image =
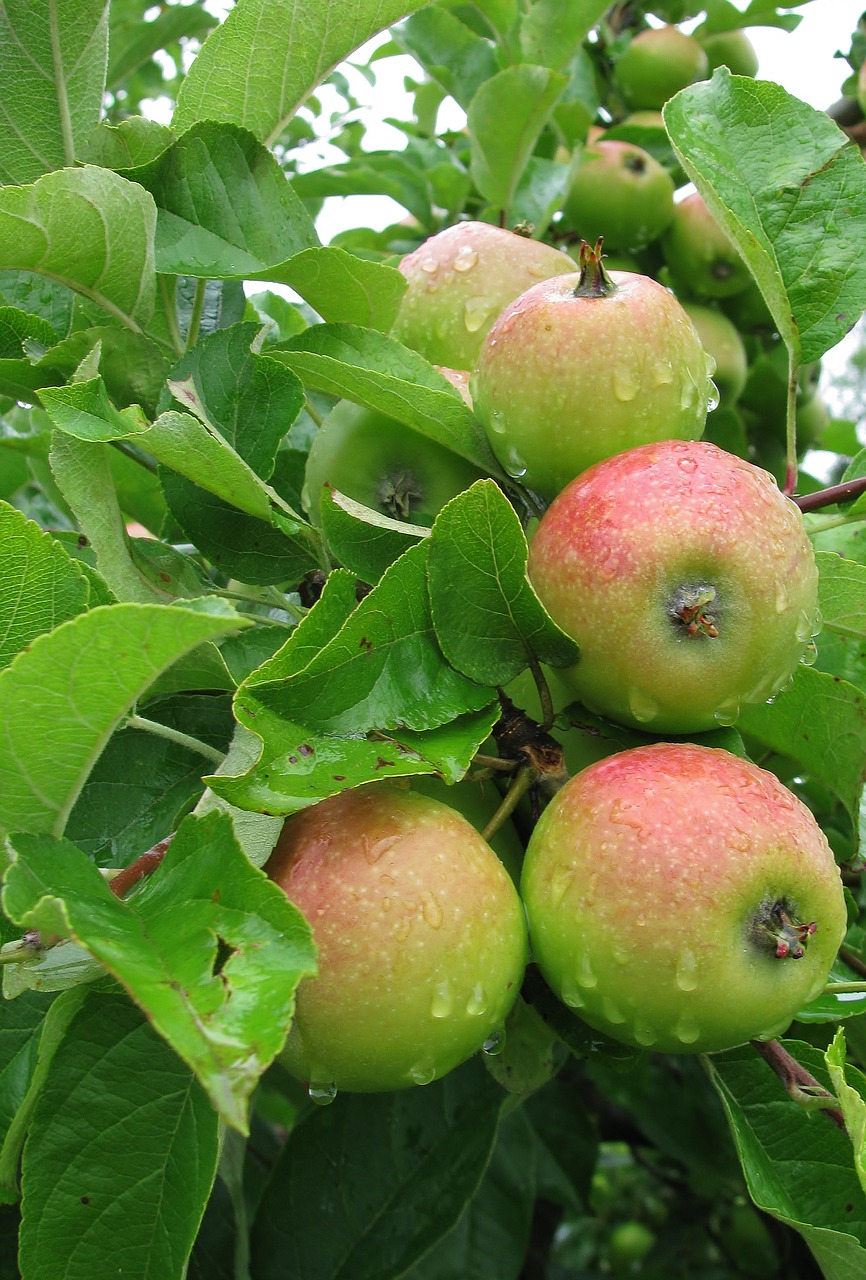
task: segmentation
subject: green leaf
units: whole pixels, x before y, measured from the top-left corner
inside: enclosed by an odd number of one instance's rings
[[[329,733],[360,734],[403,727],[414,730],[435,728],[466,712],[480,711],[491,703],[492,691],[453,670],[443,658],[433,630],[426,590],[426,541],[409,548],[351,614],[339,631],[301,671],[286,680],[279,654],[245,684],[259,702],[287,720]]]
[[[304,391],[299,379],[281,362],[259,353],[252,348],[262,326],[254,323],[245,323],[218,330],[200,339],[171,371],[172,383],[192,379],[208,420],[258,476],[266,480],[272,475],[278,446],[304,405]]]
[[[866,1099],[863,1092],[852,1086],[847,1077],[845,1036],[842,1028],[838,1028],[832,1043],[825,1053],[825,1060],[835,1094],[839,1103],[853,1147],[855,1168],[862,1188],[866,1191],[866,1151],[863,1146],[866,1135]],[[858,1070],[856,1076],[861,1087],[866,1086],[866,1080]]]
[[[455,1225],[479,1184],[493,1148],[504,1096],[476,1059],[429,1086],[390,1093],[338,1097],[328,1108],[316,1109],[293,1132],[269,1182],[255,1218],[252,1239],[254,1273],[259,1280],[334,1280],[397,1280]],[[328,1222],[327,1232],[309,1231],[309,1222],[320,1219]]]
[[[114,321],[138,333],[153,314],[156,281],[153,254],[156,209],[148,192],[108,170],[86,166],[50,173],[28,186],[0,188],[0,270],[29,270],[75,289],[108,313]]]
[[[823,620],[823,629],[858,640],[866,640],[866,566],[842,558],[834,554],[817,552],[816,557],[819,569],[819,604]]]
[[[479,87],[499,71],[495,48],[490,42],[478,36],[448,10],[433,6],[423,8],[394,30],[392,36],[402,49],[413,55],[431,76],[466,110]]]
[[[0,1203],[12,1203],[18,1198],[17,1171],[23,1134],[21,1127],[22,1112],[35,1075],[43,1028],[52,1003],[51,998],[28,992],[16,1001],[3,1000],[0,1004]]]
[[[338,247],[326,246],[302,250],[286,263],[278,277],[271,273],[261,278],[276,279],[292,287],[325,321],[349,323],[387,332],[395,319],[401,298],[406,288],[406,281],[401,272],[394,267],[365,260]]]
[[[555,0],[536,0],[524,17],[520,29],[520,44],[523,62],[551,67],[557,70],[565,70],[575,56],[585,37],[602,17],[609,6],[604,0]]]
[[[303,200],[319,200],[332,196],[345,196],[355,194],[382,195],[389,196],[403,206],[423,226],[429,226],[434,220],[433,207],[432,171],[421,168],[410,153],[376,152],[365,152],[342,165],[336,164],[296,175],[293,179],[293,188]],[[452,164],[445,164],[446,168],[454,174],[460,173]]]
[[[13,1000],[26,991],[44,992],[61,992],[78,989],[83,984],[88,984],[105,977],[104,967],[86,951],[73,942],[60,942],[43,951],[35,958],[26,962],[5,965],[2,976],[3,995],[6,1000]]]
[[[55,1055],[35,1113],[24,1152],[22,1182],[24,1201],[20,1262],[23,1276],[41,1280],[88,1280],[113,1273],[157,1280],[180,1280],[215,1176],[218,1151],[218,1120],[191,1072],[155,1033],[142,1014],[122,997],[90,994]]]
[[[856,826],[866,758],[866,694],[840,678],[801,665],[796,671],[791,686],[780,694],[772,705],[763,704],[744,708],[736,727],[766,746],[796,761],[805,772],[824,782],[842,802]]]
[[[87,578],[58,542],[13,507],[0,502],[0,545],[3,549],[0,565],[0,598],[4,603],[4,614],[0,624],[0,668],[4,667],[37,636],[51,630],[60,623],[84,611],[88,607],[89,589]]]
[[[478,189],[490,204],[509,213],[517,186],[539,136],[568,82],[566,77],[545,67],[522,65],[507,68],[480,86],[468,108],[472,176]]]
[[[200,3],[183,3],[163,9],[151,20],[143,22],[138,11],[127,22],[115,17],[115,11],[119,14],[124,13],[117,5],[113,6],[110,35],[107,89],[112,92],[129,76],[156,53],[185,38],[203,39],[218,21]]]
[[[109,590],[120,600],[146,603],[165,602],[168,596],[144,577],[132,560],[123,517],[118,502],[109,455],[109,444],[83,441],[56,431],[51,442],[50,461],[52,473],[66,501],[74,513],[80,528],[95,556],[98,569]]]
[[[710,80],[686,88],[667,103],[662,114],[680,163],[751,269],[796,366],[819,358],[851,328],[866,306],[866,170],[861,153],[823,112],[804,104],[774,83],[733,76],[721,66]]]
[[[482,429],[458,391],[425,359],[388,336],[347,324],[316,325],[269,354],[291,366],[306,385],[371,408],[410,426],[491,473],[502,475]]]
[[[856,1280],[866,1266],[866,1200],[852,1165],[850,1138],[830,1122],[789,1100],[776,1076],[749,1045],[705,1059],[708,1072],[725,1108],[751,1196],[759,1208],[798,1230],[809,1246],[827,1280]],[[816,1079],[829,1086],[821,1051],[798,1041],[784,1041],[783,1045]],[[862,1097],[866,1083],[861,1074],[849,1067],[846,1072]]]
[[[429,536],[429,529],[390,518],[368,508],[332,488],[327,488],[322,496],[320,509],[323,529],[331,554],[343,565],[363,581],[372,584],[378,580],[387,568],[411,545],[411,541]]]
[[[174,132],[167,126],[140,116],[134,116],[114,124],[104,120],[92,133],[79,157],[80,161],[116,171],[125,171],[150,163],[174,141]],[[177,6],[167,12],[176,13],[188,10],[189,6]]]
[[[212,613],[182,607],[128,604],[101,606],[66,622],[37,640],[0,674],[0,823],[4,830],[60,833],[97,757],[124,716],[162,670],[197,645],[248,624],[222,602],[212,601]]]
[[[158,209],[155,245],[157,270],[164,273],[210,278],[240,277],[282,280],[281,265],[295,253],[320,243],[311,219],[274,156],[248,131],[229,124],[204,122],[184,133],[147,165],[126,172],[150,192]]]
[[[258,867],[264,866],[278,839],[283,827],[282,818],[240,809],[230,804],[208,787],[194,811],[200,817],[212,810],[227,813],[231,820],[235,837],[251,864]],[[242,725],[237,724],[228,753],[216,772],[218,776],[230,777],[253,765],[260,753],[261,741]]]
[[[274,143],[306,97],[336,66],[371,37],[422,6],[420,0],[239,0],[220,27],[209,36],[181,86],[173,124],[180,133],[202,120],[230,121],[247,129],[268,146]]]
[[[14,185],[32,182],[46,172],[73,165],[87,136],[98,123],[104,86],[108,39],[107,0],[49,0],[36,6],[24,0],[6,0],[0,11],[0,77],[4,86],[2,122],[0,126],[0,183]]]
[[[577,660],[577,645],[551,621],[526,577],[528,547],[516,512],[493,480],[480,480],[448,503],[436,517],[428,550],[428,569],[431,610],[439,644],[451,664],[473,680],[490,685],[503,685],[516,676],[533,657],[554,666],[567,666]]]
[[[247,861],[235,839],[228,815],[213,813],[202,818],[186,818],[161,863],[129,902],[117,898],[85,854],[70,842],[47,836],[16,836],[13,845],[15,859],[7,874],[3,895],[4,911],[21,926],[70,937],[94,955],[140,1005],[154,1026],[196,1074],[218,1112],[229,1125],[246,1132],[248,1100],[261,1075],[283,1045],[294,1009],[294,992],[301,978],[315,973],[314,950],[308,925],[280,888]]]
[[[119,412],[110,401],[102,376],[98,376],[60,387],[40,388],[40,400],[55,426],[78,439],[90,441],[108,441],[131,436],[146,430],[150,425],[137,404]]]

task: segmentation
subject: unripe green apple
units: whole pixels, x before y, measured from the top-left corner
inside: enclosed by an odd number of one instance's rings
[[[699,193],[695,192],[676,203],[673,219],[661,241],[666,262],[675,280],[694,296],[702,298],[721,298],[743,291],[750,283],[753,276],[726,234],[713,217]]]
[[[552,498],[574,477],[598,460],[646,442],[674,437],[691,439],[701,435],[706,418],[712,369],[693,325],[674,295],[650,277],[603,270],[599,249],[586,248],[580,275],[561,276],[533,287],[507,307],[489,331],[470,382],[476,414],[486,430],[493,451],[507,472],[546,498]]]
[[[534,588],[555,622],[580,645],[578,662],[561,673],[585,705],[602,716],[660,733],[688,734],[735,723],[742,706],[767,700],[789,680],[817,626],[817,568],[799,508],[781,493],[769,474],[707,442],[670,441],[639,447],[600,463],[568,485],[545,513],[530,545],[528,572]]]
[[[345,791],[289,817],[265,870],[309,920],[318,952],[318,976],[304,980],[298,988],[296,1016],[281,1059],[291,1072],[325,1094],[333,1088],[364,1092],[397,1089],[438,1079],[481,1048],[487,1039],[500,1030],[519,990],[527,955],[525,920],[520,900],[505,867],[470,823],[452,808],[417,792],[380,784]]]
[[[529,843],[521,883],[534,957],[551,989],[592,1026],[624,1042],[664,1052],[719,1052],[754,1038],[770,1039],[782,1033],[801,1007],[822,991],[846,929],[846,909],[840,875],[826,839],[809,810],[770,773],[725,751],[696,745],[662,743],[625,751],[589,767],[566,784],[543,813]]]
[[[674,182],[662,165],[643,149],[631,143],[601,139],[583,149],[579,166],[563,206],[563,226],[577,229],[583,238],[592,243],[602,236],[607,250],[617,251],[640,248],[658,237],[672,221],[674,209]]]
[[[538,281],[573,270],[572,259],[555,248],[502,228],[479,222],[462,222],[441,231],[404,258],[399,267],[408,282],[392,331],[393,336],[434,363],[458,369],[473,369],[483,338],[505,305]]]
[[[659,28],[648,28],[635,36],[615,64],[614,73],[616,81],[628,106],[634,109],[661,109],[670,97],[686,86],[707,76],[709,66],[706,53],[697,40],[670,25]]]
[[[727,66],[732,74],[755,78],[759,64],[757,54],[752,43],[744,31],[738,29],[704,36],[700,34],[696,37],[707,55],[710,75],[719,66]]]
[[[433,440],[375,410],[368,409],[345,400],[336,405],[317,432],[308,455],[302,499],[314,525],[321,525],[320,505],[322,488],[326,483],[360,503],[387,516],[419,525],[431,526],[440,508],[483,475],[469,462]]]
[[[726,408],[736,403],[746,383],[748,365],[747,354],[738,330],[729,318],[717,309],[685,301],[683,306],[695,326],[705,350],[712,358],[715,364],[713,380],[718,390],[720,404]]]

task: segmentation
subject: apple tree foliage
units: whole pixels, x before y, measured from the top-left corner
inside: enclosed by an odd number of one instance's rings
[[[864,130],[856,92],[866,37],[854,33],[838,117],[851,133],[775,85],[720,71],[669,99],[661,121],[630,123],[611,68],[645,22],[697,20],[705,36],[763,24],[793,29],[805,0],[673,0],[610,6],[602,0],[238,0],[221,21],[201,3],[147,5],[146,0],[0,2],[0,757],[3,999],[0,1003],[0,1280],[182,1280],[520,1280],[616,1275],[851,1279],[866,1273],[866,993],[866,926],[859,821],[866,757],[866,457],[854,421],[823,418],[800,465],[797,493],[818,552],[823,626],[810,659],[777,698],[703,738],[770,767],[815,812],[845,873],[851,925],[828,991],[803,1009],[783,1042],[694,1058],[637,1053],[590,1030],[529,971],[500,1055],[475,1058],[428,1087],[314,1103],[278,1062],[300,981],[316,971],[308,922],[261,871],[286,815],[352,785],[436,773],[449,785],[488,770],[498,691],[531,668],[567,666],[574,652],[527,585],[525,533],[540,503],[500,470],[473,411],[439,370],[389,335],[405,285],[398,257],[461,218],[499,223],[571,251],[559,217],[591,125],[646,148],[680,185],[692,181],[757,281],[762,321],[744,329],[750,364],[743,411],[725,403],[709,417],[706,436],[792,480],[798,449],[795,374],[834,347],[866,310],[866,168],[855,140]],[[322,495],[321,528],[308,520],[303,466],[318,424],[340,398],[385,415],[458,455],[485,476],[446,506],[431,530],[385,517],[333,490]],[[415,57],[399,147],[371,149],[356,88],[384,58]],[[325,198],[389,195],[407,216],[381,232],[360,224],[323,246],[315,222]],[[553,732],[587,759],[651,740],[571,706],[560,709]],[[669,284],[657,245],[638,254],[637,267]],[[465,111],[465,129],[436,127],[444,101]],[[524,765],[518,780],[543,804],[537,775]],[[331,158],[309,160],[326,137]]]

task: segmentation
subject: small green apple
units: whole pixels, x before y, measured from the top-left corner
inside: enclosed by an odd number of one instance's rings
[[[304,980],[298,989],[296,1017],[280,1060],[291,1072],[325,1094],[333,1088],[363,1092],[400,1089],[439,1078],[477,1051],[501,1028],[520,988],[527,955],[524,913],[513,882],[497,856],[468,821],[450,807],[415,791],[377,784],[345,791],[289,817],[265,870],[309,920],[318,952],[318,976]]]
[[[648,28],[637,34],[616,62],[614,70],[615,79],[626,103],[632,109],[661,109],[670,97],[686,86],[707,76],[709,67],[707,55],[697,40],[669,24],[661,28]]]
[[[534,286],[506,308],[488,333],[470,382],[475,409],[500,463],[511,476],[546,498],[552,498],[575,476],[602,458],[649,441],[674,437],[691,439],[701,435],[706,418],[712,368],[695,329],[675,295],[648,276],[604,271],[599,248],[583,247],[580,274],[561,276]]]
[[[578,662],[561,673],[587,708],[619,722],[659,733],[692,733],[735,723],[742,706],[767,700],[789,680],[817,627],[817,563],[798,507],[781,493],[770,474],[708,443],[670,440],[633,449],[601,462],[568,485],[543,516],[530,545],[527,573],[548,613],[580,646]]]
[[[497,316],[507,304],[538,281],[573,270],[572,259],[551,246],[486,223],[469,221],[458,223],[434,235],[400,261],[400,270],[408,282],[391,332],[393,336],[434,363],[458,369],[472,369],[485,336]]]
[[[576,174],[563,205],[562,226],[577,229],[585,240],[593,243],[601,236],[608,251],[636,250],[656,239],[670,225],[674,210],[674,182],[662,165],[643,149],[631,143],[602,138],[584,148]]]
[[[696,37],[707,55],[710,75],[718,66],[727,66],[732,74],[754,78],[757,74],[759,62],[754,46],[744,31],[741,29],[705,35],[698,33]]]
[[[809,810],[770,773],[725,751],[691,744],[660,743],[619,753],[584,770],[559,791],[542,816],[529,843],[521,883],[534,957],[551,989],[591,1026],[627,1043],[664,1052],[703,1053],[722,1051],[754,1038],[770,1039],[782,1033],[801,1007],[821,993],[845,932],[847,916],[840,874],[826,839]]]
[[[719,401],[722,406],[729,407],[736,403],[746,383],[748,364],[746,349],[735,325],[725,314],[715,308],[684,301],[683,306],[695,326],[705,350],[715,362],[713,380],[719,392]]]
[[[699,193],[693,192],[675,204],[673,219],[661,240],[665,260],[675,280],[685,291],[699,298],[723,298],[746,289],[752,280],[750,271],[726,234],[713,217]]]

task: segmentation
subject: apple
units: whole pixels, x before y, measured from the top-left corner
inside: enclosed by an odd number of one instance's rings
[[[458,223],[434,235],[400,261],[399,269],[408,281],[391,335],[434,363],[458,369],[472,369],[488,328],[507,304],[538,281],[573,270],[573,259],[551,246],[486,223],[469,221]]]
[[[728,408],[736,403],[746,383],[748,368],[747,353],[738,329],[724,313],[710,306],[684,301],[683,306],[695,326],[704,348],[714,361],[715,366],[713,380],[718,390],[720,404]]]
[[[413,790],[439,801],[454,809],[470,822],[479,833],[484,829],[499,807],[503,798],[492,780],[476,782],[465,779],[455,784],[448,784],[437,774],[423,774],[411,777],[411,786]],[[508,818],[489,840],[490,846],[502,862],[515,884],[519,881],[524,849],[513,822]]]
[[[587,708],[616,721],[660,733],[689,734],[735,723],[742,705],[768,700],[789,680],[818,625],[816,561],[798,507],[781,493],[769,473],[709,443],[669,440],[636,448],[600,463],[568,485],[544,514],[530,545],[527,574],[550,615],[580,646],[578,662],[561,673]]]
[[[691,744],[662,743],[621,752],[584,770],[559,791],[542,816],[529,843],[521,883],[534,957],[552,990],[592,1026],[623,1042],[673,1053],[714,1053],[756,1038],[769,1039],[783,1033],[800,1008],[822,991],[846,929],[846,910],[840,874],[826,839],[809,810],[770,773],[725,751]]]
[[[673,220],[661,239],[665,260],[676,282],[693,295],[702,298],[722,298],[745,290],[753,280],[750,271],[726,234],[713,217],[699,193],[694,192],[675,204]]]
[[[746,34],[741,29],[705,35],[698,33],[696,37],[707,55],[710,75],[718,67],[723,65],[728,67],[732,74],[754,78],[758,72],[759,61],[754,46]]]
[[[587,241],[594,242],[601,236],[608,250],[631,250],[642,247],[661,235],[674,217],[674,182],[662,165],[643,149],[629,142],[601,139],[584,148],[576,174],[563,205],[562,226],[576,228]]]
[[[374,784],[337,794],[288,818],[265,870],[309,920],[318,950],[319,974],[298,986],[296,1016],[281,1058],[289,1070],[325,1098],[338,1089],[363,1092],[398,1089],[438,1079],[477,1051],[501,1028],[519,990],[527,956],[525,918],[515,886],[499,859],[468,821],[450,807],[412,790]]]
[[[674,295],[650,277],[604,270],[599,244],[581,249],[581,271],[537,284],[505,308],[487,335],[470,382],[475,409],[501,465],[513,477],[545,498],[552,498],[573,478],[600,459],[652,440],[699,437],[704,427],[713,371],[694,327]]]
[[[670,97],[686,86],[707,76],[709,67],[707,55],[697,40],[669,24],[661,28],[649,28],[638,33],[615,63],[614,76],[625,101],[631,109],[661,109]]]
[[[343,400],[330,412],[316,434],[307,459],[302,501],[314,524],[321,525],[320,507],[322,488],[326,483],[358,502],[389,517],[429,528],[441,507],[484,475],[477,467],[444,446],[380,412]]]

